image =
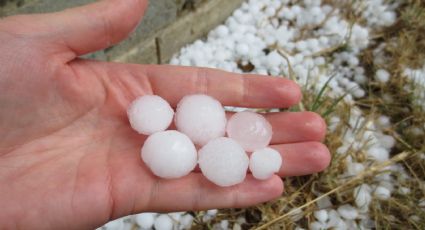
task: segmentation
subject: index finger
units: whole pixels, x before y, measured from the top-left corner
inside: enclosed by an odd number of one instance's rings
[[[152,89],[154,93],[166,99],[172,106],[176,106],[182,97],[186,95],[200,93],[210,95],[217,99],[225,106],[231,106],[255,108],[286,108],[298,103],[301,99],[301,91],[298,85],[292,81],[281,77],[274,77],[251,74],[237,74],[209,68],[185,67],[181,66],[161,65],[145,65],[146,74],[152,85]]]

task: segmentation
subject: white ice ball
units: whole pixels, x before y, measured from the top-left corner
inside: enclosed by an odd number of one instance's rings
[[[245,151],[252,152],[259,149],[262,149],[269,145],[272,137],[272,128],[269,122],[260,114],[248,111],[244,111],[234,114],[229,120],[227,126],[227,133],[229,137],[237,141],[245,150]]]
[[[339,206],[337,210],[341,217],[342,217],[347,220],[353,220],[357,218],[358,216],[358,210],[352,206],[348,204],[344,204],[346,205]]]
[[[258,179],[263,180],[270,178],[273,174],[278,172],[282,164],[282,160],[281,156],[279,152],[271,148],[263,148],[265,149],[258,150],[253,152],[250,158],[250,160],[249,167],[254,177]]]
[[[386,200],[390,198],[391,196],[391,191],[387,188],[382,186],[378,186],[375,190],[373,194],[374,194],[374,196],[381,200]]]
[[[150,135],[156,132],[163,131],[167,129],[171,123],[174,115],[174,112],[170,105],[165,100],[158,96],[154,95],[145,95],[134,100],[129,107],[127,112],[131,127],[139,133],[141,134]]]
[[[226,118],[224,109],[220,102],[211,97],[206,95],[197,94],[193,95],[185,96],[178,104],[176,113],[175,122],[178,130],[188,136],[196,144],[201,146],[206,144],[209,141],[216,138],[224,136],[226,124]]]
[[[199,166],[203,174],[207,179],[220,186],[231,186],[242,182],[246,176],[246,174],[249,162],[249,158],[243,148],[235,141],[226,137],[221,137],[211,141],[199,150]]]
[[[135,221],[139,227],[140,226],[143,229],[148,229],[152,228],[153,225],[155,221],[156,213],[141,213],[136,215],[135,216]]]
[[[141,154],[142,159],[154,174],[162,178],[177,178],[185,176],[195,168],[197,160],[197,154],[195,146],[187,136],[175,130],[169,130],[167,131],[159,132],[149,136],[142,147]]]
[[[164,214],[163,214],[159,216],[158,217],[155,221],[154,226],[156,230],[172,230],[173,228],[173,224],[172,220],[168,215]]]
[[[384,69],[381,69],[377,70],[377,71],[375,75],[375,79],[380,82],[383,83],[385,83],[389,81],[390,77],[390,75],[388,71]]]
[[[314,214],[315,217],[319,222],[324,223],[328,220],[328,212],[324,209],[320,209],[322,210],[315,211]]]

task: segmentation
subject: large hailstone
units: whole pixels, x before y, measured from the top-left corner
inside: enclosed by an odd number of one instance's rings
[[[230,118],[227,124],[227,133],[229,137],[237,141],[245,150],[245,151],[252,152],[259,149],[262,149],[269,145],[272,137],[272,128],[269,122],[261,115],[253,112],[247,111],[243,111],[235,114]]]
[[[141,156],[146,165],[149,167],[154,174],[160,177],[169,179],[182,177],[190,173],[195,168],[197,161],[197,154],[195,146],[187,136],[175,130],[167,130],[169,131],[158,132],[148,137],[145,142],[141,150]]]
[[[282,164],[282,160],[281,156],[279,152],[271,148],[263,148],[265,149],[258,150],[253,152],[250,158],[249,168],[254,177],[258,179],[263,180],[270,178],[273,174],[278,172]]]
[[[174,112],[169,103],[160,97],[155,95],[145,95],[134,100],[129,107],[127,112],[131,127],[139,133],[146,135],[150,135],[156,132],[163,131],[167,129],[171,123],[174,115]]]
[[[200,168],[203,174],[207,179],[220,186],[231,186],[242,182],[245,178],[249,162],[248,156],[242,147],[235,141],[226,137],[220,137],[209,142],[199,150],[199,160],[198,160]]]
[[[185,96],[179,103],[177,107],[175,121],[178,130],[188,136],[196,144],[200,146],[204,145],[209,141],[216,138],[224,136],[226,124],[226,118],[224,109],[219,101],[207,95],[196,94],[194,95]]]

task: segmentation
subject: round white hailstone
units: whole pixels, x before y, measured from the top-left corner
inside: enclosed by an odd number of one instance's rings
[[[380,147],[373,147],[369,149],[368,148],[367,153],[368,155],[376,160],[376,161],[381,162],[385,161],[389,159],[389,151],[387,149]]]
[[[247,44],[243,43],[239,43],[238,45],[237,43],[236,49],[236,53],[241,56],[245,56],[248,55],[249,51],[249,46]]]
[[[148,229],[152,228],[153,225],[155,220],[156,214],[157,213],[143,213],[135,215],[135,221],[139,227],[140,226],[143,229]]]
[[[386,200],[390,198],[391,194],[390,190],[383,186],[379,186],[375,189],[374,193],[374,197],[375,195],[378,199],[382,200]]]
[[[209,141],[216,138],[224,136],[225,133],[226,121],[225,111],[220,102],[211,97],[206,95],[197,94],[186,96],[178,103],[175,119],[176,126],[179,131],[185,134],[196,144],[201,146],[206,144]]]
[[[380,82],[384,83],[388,82],[389,78],[390,78],[390,74],[388,73],[389,72],[383,69],[379,69],[376,73],[375,75],[375,79]]]
[[[337,210],[341,217],[348,220],[353,220],[357,218],[358,217],[358,213],[357,209],[352,206],[348,204],[344,204],[346,205],[339,206]]]
[[[220,228],[226,230],[224,229],[228,229],[229,225],[229,221],[227,220],[221,220],[220,223]]]
[[[282,160],[281,156],[279,152],[271,148],[263,148],[265,149],[258,150],[253,152],[250,158],[249,168],[255,178],[262,180],[264,180],[270,178],[274,173],[278,172],[282,164]]]
[[[195,146],[187,136],[175,130],[169,130],[167,131],[159,132],[149,136],[142,147],[141,154],[142,159],[154,174],[162,178],[169,178],[167,179],[183,177],[188,174],[195,168],[197,159],[197,154]]]
[[[182,216],[180,220],[180,226],[181,228],[179,229],[190,229],[192,225],[193,221],[193,216],[189,214],[186,214]]]
[[[320,222],[325,223],[328,219],[328,212],[326,210],[322,209],[322,210],[315,211],[314,214],[315,218]]]
[[[124,223],[123,218],[120,218],[109,222],[104,225],[104,227],[108,230],[123,230],[124,228]]]
[[[185,212],[175,212],[171,213],[168,213],[168,214],[171,218],[173,221],[178,222],[179,222],[181,218],[184,213]]]
[[[207,179],[220,186],[229,186],[237,184],[243,181],[246,175],[249,162],[249,158],[243,148],[235,141],[226,137],[220,137],[209,142],[199,150],[199,166],[203,174]]]
[[[229,30],[227,26],[223,25],[221,25],[217,27],[216,31],[218,36],[221,37],[225,37],[229,34]]]
[[[388,135],[383,135],[378,138],[382,146],[387,149],[391,149],[395,144],[395,140],[392,136]]]
[[[218,213],[218,210],[216,209],[212,209],[207,211],[207,215],[214,216]]]
[[[353,96],[356,98],[360,98],[364,97],[366,93],[365,92],[363,89],[358,88],[353,91]]]
[[[171,218],[167,215],[165,214],[161,214],[163,215],[158,216],[155,221],[154,226],[156,230],[172,230],[173,228],[173,222]]]
[[[246,151],[251,152],[264,148],[269,145],[272,137],[272,127],[268,121],[261,115],[253,112],[248,111],[244,111],[235,114],[229,119],[226,130],[229,137],[237,141]]]
[[[354,77],[354,81],[359,84],[363,84],[367,82],[367,79],[364,75],[360,74],[356,74]]]
[[[310,223],[309,229],[312,230],[318,230],[327,229],[327,225],[324,223],[315,221],[315,222]]]
[[[379,125],[385,128],[387,128],[391,125],[390,118],[387,116],[383,115],[379,117],[377,121]]]
[[[352,162],[347,164],[347,171],[350,176],[354,176],[359,174],[364,171],[364,165],[360,163],[354,162]]]
[[[355,198],[355,202],[356,206],[360,208],[364,208],[367,210],[370,203],[372,199],[371,194],[371,187],[366,184],[362,184],[354,189],[353,191],[353,195]]]
[[[165,100],[158,96],[154,95],[145,95],[134,100],[129,107],[127,112],[131,127],[139,133],[141,134],[150,135],[156,132],[163,131],[167,129],[171,123],[174,115],[174,112],[170,105]]]

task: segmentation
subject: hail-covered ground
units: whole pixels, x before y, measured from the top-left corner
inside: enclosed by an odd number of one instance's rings
[[[286,76],[298,82],[304,90],[304,101],[292,110],[310,110],[321,114],[328,121],[328,135],[326,142],[333,155],[332,163],[327,171],[311,176],[285,179],[286,192],[279,199],[260,206],[247,209],[162,214],[146,213],[122,218],[109,223],[101,228],[112,229],[235,229],[367,229],[384,228],[407,229],[425,229],[425,221],[425,103],[425,3],[413,0],[381,0],[359,1],[317,0],[248,0],[227,19],[225,23],[212,30],[205,39],[201,39],[183,48],[171,59],[170,64],[216,68],[238,73],[255,73],[279,77]],[[238,111],[242,108],[227,108]]]

